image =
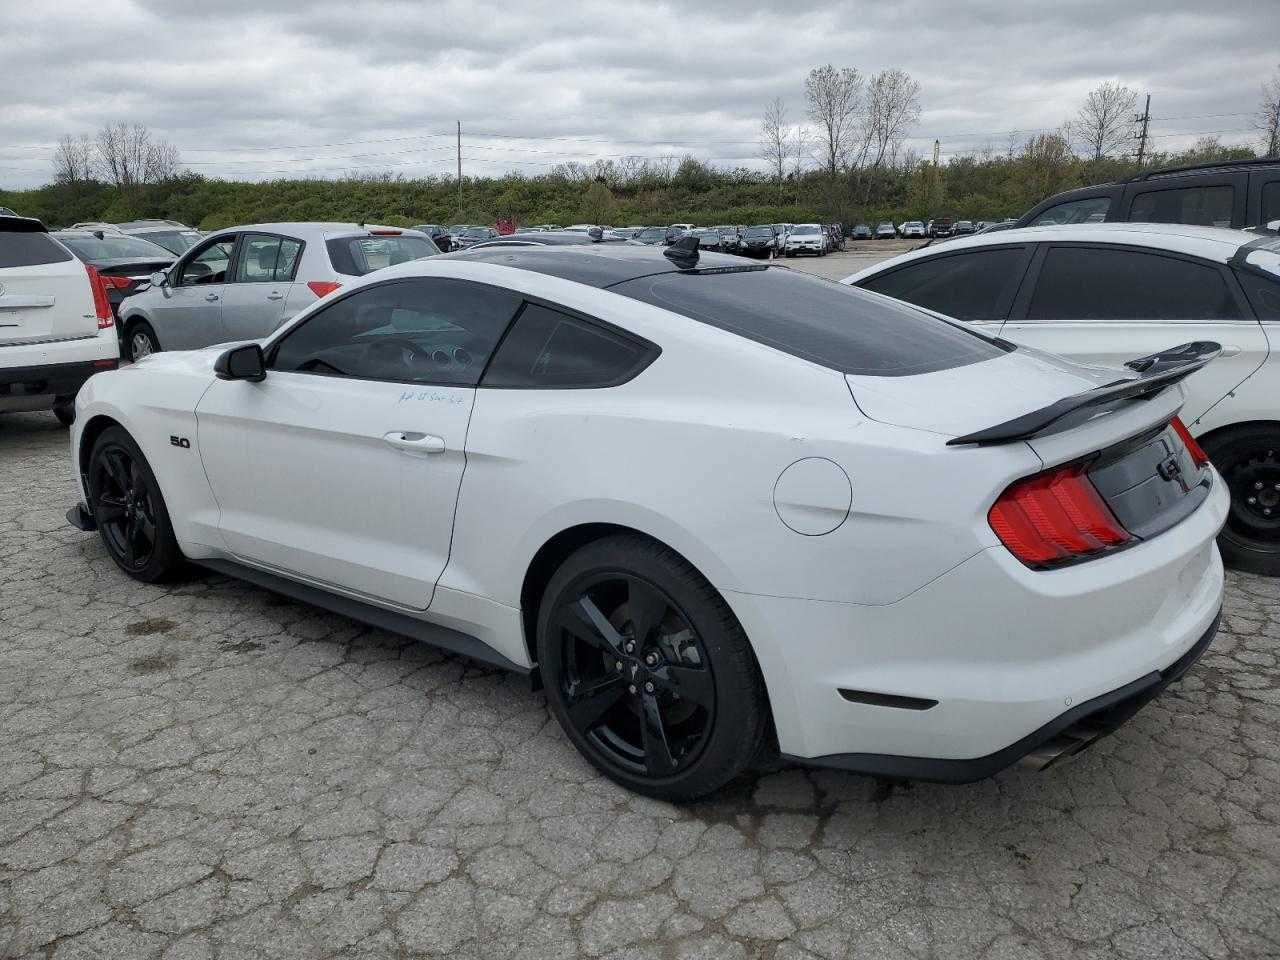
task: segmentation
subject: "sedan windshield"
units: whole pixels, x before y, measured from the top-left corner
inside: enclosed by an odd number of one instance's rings
[[[105,234],[100,238],[91,234],[81,236],[69,235],[57,235],[60,240],[83,260],[90,261],[131,258],[148,259],[173,259],[173,253],[160,246],[139,237]]]

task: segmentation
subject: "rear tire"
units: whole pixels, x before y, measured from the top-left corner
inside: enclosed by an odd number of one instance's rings
[[[186,570],[186,562],[177,543],[160,488],[140,448],[121,426],[108,427],[97,439],[90,456],[87,478],[89,505],[108,553],[120,569],[133,579],[147,583],[156,583],[175,578]]]
[[[1252,424],[1222,430],[1202,441],[1203,448],[1228,485],[1231,501],[1227,522],[1219,536],[1218,543],[1225,563],[1236,569],[1268,576],[1280,576],[1280,425]]]
[[[129,361],[134,362],[152,353],[160,352],[162,348],[154,331],[146,321],[139,320],[130,324],[125,342],[125,352]]]
[[[711,794],[748,769],[766,741],[768,713],[762,678],[745,634],[724,600],[697,570],[675,552],[641,535],[619,535],[592,542],[570,556],[550,580],[539,609],[537,639],[540,668],[550,708],[574,745],[596,769],[630,790],[669,801],[690,801]]]

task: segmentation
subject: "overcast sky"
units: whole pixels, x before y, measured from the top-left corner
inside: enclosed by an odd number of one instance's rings
[[[147,0],[0,0],[0,186],[17,187],[48,182],[52,147],[62,134],[91,133],[106,121],[141,121],[179,147],[184,165],[208,175],[250,179],[387,170],[410,176],[454,171],[454,121],[462,121],[464,173],[541,172],[562,161],[631,155],[695,155],[722,165],[757,165],[759,121],[767,101],[781,96],[795,121],[803,121],[803,79],[811,67],[828,62],[870,73],[896,66],[921,83],[922,116],[909,145],[926,155],[939,137],[944,156],[994,148],[1059,125],[1098,83],[1115,79],[1152,96],[1154,148],[1177,148],[1210,131],[1226,142],[1247,142],[1261,84],[1280,63],[1280,0],[967,0],[815,0],[753,0],[621,3],[614,0],[431,0],[221,0],[217,3]]]

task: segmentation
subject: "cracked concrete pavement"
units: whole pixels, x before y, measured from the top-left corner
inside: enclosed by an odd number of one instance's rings
[[[1040,775],[1015,770],[967,787],[901,784],[835,773],[777,769],[736,784],[712,802],[681,808],[633,796],[593,773],[550,720],[544,700],[511,678],[237,582],[209,575],[163,589],[133,583],[115,569],[96,538],[67,527],[62,514],[73,500],[65,433],[48,414],[0,417],[0,957],[224,959],[260,957],[446,957],[468,960],[799,958],[1260,958],[1280,954],[1280,582],[1232,574],[1223,629],[1204,661],[1118,733],[1077,759]]]

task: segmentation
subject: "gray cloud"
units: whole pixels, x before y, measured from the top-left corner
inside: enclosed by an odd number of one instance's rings
[[[178,146],[188,167],[210,175],[245,177],[387,169],[411,176],[452,170],[454,121],[463,121],[465,167],[474,173],[537,172],[565,159],[690,153],[724,164],[755,164],[758,119],[766,102],[779,95],[801,121],[804,75],[820,62],[856,66],[866,74],[900,66],[921,82],[924,111],[910,145],[924,153],[938,136],[947,155],[1004,146],[1029,132],[1058,127],[1093,85],[1113,78],[1152,94],[1156,148],[1185,146],[1201,132],[1217,131],[1225,142],[1247,141],[1260,85],[1280,61],[1280,20],[1273,0],[1165,0],[1158,4],[1120,0],[1065,0],[1044,4],[1009,0],[861,2],[826,0],[607,3],[576,0],[385,2],[338,0],[226,0],[214,5],[155,0],[98,0],[90,12],[78,0],[0,0],[5,49],[0,89],[0,185],[21,186],[47,181],[52,146],[63,133],[91,132],[107,120],[140,120]]]

